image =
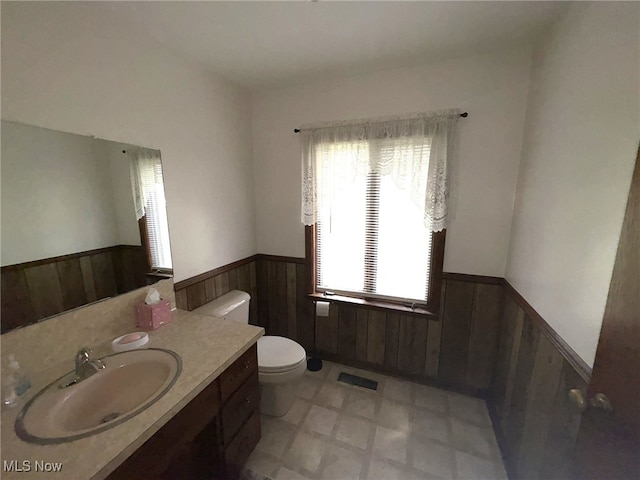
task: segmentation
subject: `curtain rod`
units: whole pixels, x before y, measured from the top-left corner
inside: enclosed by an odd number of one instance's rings
[[[468,112],[464,112],[460,114],[460,117],[464,118],[468,117]],[[301,130],[298,128],[296,128],[292,131],[295,133],[299,133]]]

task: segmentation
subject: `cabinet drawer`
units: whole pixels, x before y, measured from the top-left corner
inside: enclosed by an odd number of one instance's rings
[[[240,430],[236,436],[226,449],[224,455],[226,466],[227,478],[238,478],[244,464],[259,441],[261,437],[261,427],[259,410],[256,409],[248,420]]]
[[[222,424],[224,445],[228,445],[244,422],[249,418],[253,411],[259,407],[260,399],[260,395],[257,370],[252,373],[243,385],[233,394],[225,405],[222,410]]]
[[[217,428],[216,418],[219,412],[220,406],[218,381],[215,380],[172,418],[131,456],[113,472],[109,475],[108,480],[134,480],[164,478],[192,478],[184,475],[175,475],[167,473],[176,469],[181,470],[195,463],[195,456],[194,441],[201,431],[207,427]]]
[[[219,378],[222,402],[223,403],[232,395],[257,368],[257,347],[255,343],[253,346],[221,374]]]

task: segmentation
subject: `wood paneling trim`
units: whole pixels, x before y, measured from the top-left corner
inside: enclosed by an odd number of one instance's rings
[[[305,226],[305,252],[306,280],[306,293],[310,294],[315,293],[316,275],[316,260],[315,262],[316,254],[316,224],[308,226]]]
[[[253,255],[251,256],[211,270],[187,279],[174,283],[174,290],[176,291],[181,290],[197,283],[202,282],[208,279],[237,268],[243,265],[248,264],[258,259],[258,255]]]
[[[444,256],[446,236],[446,230],[432,233],[432,250],[430,270],[429,286],[427,304],[427,308],[433,312],[437,312],[440,306],[443,275]]]
[[[256,259],[262,260],[282,262],[287,263],[302,264],[306,263],[306,258],[295,257],[281,256],[266,254],[255,254]]]
[[[447,280],[451,280],[469,282],[484,284],[490,284],[503,285],[505,279],[501,277],[486,276],[480,275],[468,274],[449,272],[443,272],[443,279]]]
[[[548,340],[552,343],[587,384],[590,379],[592,370],[567,343],[522,296],[507,280],[504,280],[504,284],[507,293],[512,297],[525,313],[543,333]]]
[[[412,308],[401,304],[389,303],[377,300],[370,300],[361,298],[338,295],[334,295],[326,296],[320,293],[306,295],[307,298],[313,301],[322,301],[335,302],[339,304],[349,304],[355,306],[359,306],[366,307],[373,310],[378,310],[383,312],[398,313],[429,318],[434,320],[438,320],[438,315],[432,313],[425,309],[420,307]]]
[[[119,246],[113,246],[79,252],[75,253],[52,257],[31,261],[1,267],[1,271],[4,272],[8,270],[19,270],[47,264],[57,262],[69,260],[86,256],[109,252],[110,252]]]
[[[115,246],[106,247],[68,254],[31,261],[4,266],[3,265],[0,269],[3,272],[11,270],[21,270],[27,268],[58,262],[66,261],[116,250],[135,250],[143,248],[138,245],[113,245]]]

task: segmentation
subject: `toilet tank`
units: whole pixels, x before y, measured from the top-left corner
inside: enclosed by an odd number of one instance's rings
[[[237,290],[233,290],[228,293],[223,295],[215,300],[204,305],[192,311],[196,313],[248,324],[249,318],[249,313],[250,295],[245,292]]]

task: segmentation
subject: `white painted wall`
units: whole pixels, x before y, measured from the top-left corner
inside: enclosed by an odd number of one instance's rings
[[[250,135],[250,98],[245,91],[196,65],[184,61],[164,47],[113,21],[103,11],[100,15],[90,2],[2,2],[2,119],[160,149],[162,154],[175,276],[178,281],[256,253],[255,217]]]
[[[534,57],[532,80],[508,267],[506,278],[589,365],[593,364],[638,144],[640,127],[639,73],[640,69],[640,4],[632,2],[582,3],[578,2],[552,31]]]
[[[1,190],[1,265],[8,265],[111,246],[118,243],[116,222],[108,157],[104,153],[95,151],[95,141],[89,137],[61,133],[56,131],[2,121],[1,157],[2,161]]]
[[[515,190],[525,114],[531,52],[526,48],[498,53],[452,60],[430,65],[384,71],[257,93],[253,97],[253,139],[256,194],[258,252],[262,253],[304,257],[304,230],[300,220],[300,143],[292,128],[308,122],[340,120],[459,107],[469,112],[469,117],[460,121],[460,152],[457,173],[457,206],[454,219],[447,232],[445,259],[445,271],[474,274],[503,276],[505,272]]]

